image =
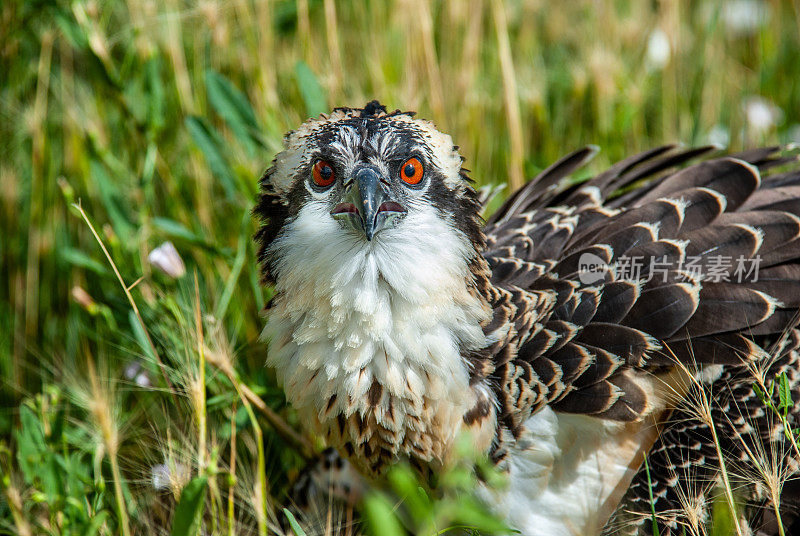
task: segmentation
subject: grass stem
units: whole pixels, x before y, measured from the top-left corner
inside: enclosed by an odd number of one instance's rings
[[[175,391],[172,383],[168,378],[165,367],[151,338],[134,299],[128,286],[124,280],[108,250],[83,209],[79,202],[72,205],[78,211],[90,230],[103,252],[124,291],[128,301],[131,306],[149,345],[151,351],[157,362],[160,371],[170,393],[174,396]]]
[[[199,285],[196,271],[194,277],[195,305],[195,325],[197,336],[198,368],[198,379],[194,395],[198,429],[198,458],[201,472],[205,467],[206,461],[206,435],[207,437],[206,395],[205,364],[206,366],[204,335],[200,307]]]
[[[506,4],[498,0],[492,0],[491,4],[495,25],[499,59],[501,68],[504,93],[504,101],[511,145],[510,150],[508,172],[509,186],[512,191],[521,187],[524,183],[523,160],[523,154],[524,148],[515,70],[509,42],[507,17],[506,16]]]
[[[232,410],[230,422],[230,452],[228,492],[227,516],[228,536],[235,536],[235,503],[236,471],[237,426],[236,422],[237,408],[235,402]]]

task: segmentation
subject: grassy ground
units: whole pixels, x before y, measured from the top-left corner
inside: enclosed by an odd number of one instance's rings
[[[282,134],[310,115],[378,97],[391,108],[414,109],[453,135],[479,184],[519,183],[566,152],[589,142],[604,148],[591,169],[663,142],[728,143],[734,148],[800,139],[800,6],[790,1],[738,1],[721,8],[716,2],[569,2],[474,0],[429,3],[424,0],[353,2],[306,0],[155,1],[5,0],[0,6],[0,469],[0,533],[105,534],[196,533],[197,512],[204,511],[206,533],[262,533],[274,529],[286,483],[301,465],[307,440],[275,427],[282,422],[297,425],[264,362],[260,312],[271,292],[259,284],[252,240],[255,225],[250,215],[259,175],[279,147]],[[426,517],[416,530],[431,533],[456,524],[492,524],[487,518],[467,519],[472,511],[422,497],[405,518]],[[164,241],[173,242],[182,260],[169,275],[148,257]],[[388,499],[379,497],[367,505],[367,518],[386,526]],[[465,488],[463,474],[455,474],[448,485]],[[400,493],[409,483],[397,478]]]

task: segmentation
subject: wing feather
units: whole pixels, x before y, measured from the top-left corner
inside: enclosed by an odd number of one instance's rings
[[[491,270],[490,283],[498,290],[492,303],[496,315],[485,331],[493,335],[486,378],[495,389],[501,410],[500,422],[516,437],[528,415],[547,403],[558,411],[589,414],[608,419],[624,421],[640,419],[650,410],[649,394],[638,377],[668,368],[676,361],[733,365],[760,358],[762,337],[781,333],[797,324],[800,301],[800,174],[794,169],[762,179],[760,169],[790,165],[794,158],[776,155],[776,147],[751,151],[676,168],[717,149],[710,147],[682,150],[666,145],[622,161],[582,184],[564,187],[562,181],[592,157],[594,148],[581,149],[556,163],[514,195],[486,222],[487,262]],[[735,263],[719,266],[720,258],[761,259],[762,277],[738,282]],[[590,281],[583,278],[586,257],[607,265],[607,270]],[[622,262],[635,257],[643,263],[637,275],[621,275]],[[641,186],[609,201],[620,187]]]

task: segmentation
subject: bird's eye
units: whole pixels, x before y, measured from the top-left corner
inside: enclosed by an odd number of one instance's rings
[[[400,176],[403,181],[411,185],[418,185],[422,179],[424,172],[422,164],[416,157],[412,157],[403,164],[400,169]]]
[[[324,160],[320,160],[315,163],[312,170],[312,176],[314,184],[320,187],[328,187],[335,181],[335,174],[332,165],[328,162]]]

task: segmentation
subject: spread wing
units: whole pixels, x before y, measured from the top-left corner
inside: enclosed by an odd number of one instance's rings
[[[474,370],[495,386],[503,431],[518,436],[527,417],[546,404],[561,412],[580,413],[618,421],[635,421],[649,411],[649,391],[638,379],[651,372],[670,368],[677,360],[697,365],[738,364],[761,357],[772,338],[796,325],[800,300],[800,174],[794,157],[779,156],[778,148],[761,149],[685,165],[715,150],[712,146],[686,150],[668,145],[627,159],[582,184],[564,181],[594,154],[594,148],[581,149],[557,162],[512,196],[486,221],[487,248],[485,257],[491,271],[489,290],[494,312],[492,323],[484,329],[495,342],[485,355],[474,357]],[[587,270],[587,261],[602,268],[598,271]]]

